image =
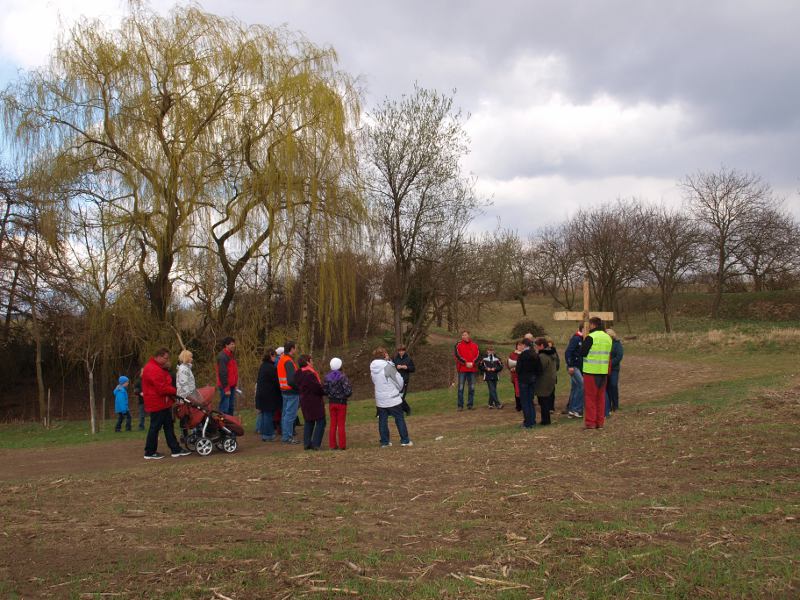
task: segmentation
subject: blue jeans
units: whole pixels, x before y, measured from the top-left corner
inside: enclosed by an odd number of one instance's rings
[[[497,381],[487,380],[486,382],[488,388],[489,398],[488,402],[489,406],[500,406],[500,404],[497,392]]]
[[[378,407],[378,426],[380,438],[380,444],[384,446],[389,444],[390,440],[388,421],[389,416],[394,417],[401,443],[409,443],[409,436],[402,409],[402,403],[389,408],[384,408]]]
[[[287,442],[291,440],[294,436],[294,424],[296,419],[299,406],[299,394],[292,392],[282,392],[283,401],[281,419],[282,441]]]
[[[468,400],[468,406],[472,407],[474,403],[475,373],[473,372],[458,372],[458,407],[463,409],[464,403],[463,399],[465,383],[468,383],[469,387]]]
[[[535,380],[530,383],[519,383],[520,399],[524,419],[522,424],[526,428],[532,428],[535,424],[535,407],[533,403],[535,384]]]
[[[326,424],[326,419],[323,417],[322,419],[313,421],[306,420],[304,424],[304,448],[306,449],[313,448],[320,449]]]
[[[235,408],[235,389],[231,389],[229,393],[226,394],[223,389],[219,388],[220,393],[220,397],[219,412],[233,416]]]
[[[258,430],[261,434],[261,439],[264,441],[272,441],[275,437],[275,432],[273,419],[274,411],[260,411],[257,420],[257,426]]]
[[[583,376],[581,372],[578,368],[574,368],[571,376],[571,387],[568,407],[568,411],[583,414],[584,394],[584,387]]]

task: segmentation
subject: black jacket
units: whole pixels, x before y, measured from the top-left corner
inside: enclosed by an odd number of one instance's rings
[[[535,349],[528,348],[520,353],[517,360],[516,371],[520,385],[526,384],[530,385],[534,383],[537,376],[541,373],[542,367]]]
[[[478,365],[480,370],[484,375],[484,381],[498,381],[499,377],[499,373],[503,368],[502,360],[494,354],[485,356],[481,359]]]
[[[413,361],[407,351],[404,356],[400,358],[399,354],[394,357],[392,361],[395,365],[405,365],[409,368],[405,369],[397,369],[403,379],[404,383],[408,383],[409,378],[410,374],[415,371],[415,366]]]
[[[273,411],[282,408],[282,397],[275,364],[268,360],[263,362],[258,372],[255,400],[256,408],[260,411]]]

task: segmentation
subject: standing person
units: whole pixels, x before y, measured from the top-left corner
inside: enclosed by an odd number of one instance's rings
[[[503,368],[502,361],[495,355],[493,346],[487,347],[487,355],[479,361],[479,368],[483,375],[484,380],[487,384],[489,396],[488,403],[488,408],[492,409],[496,408],[503,409],[503,404],[499,401],[497,391],[497,383],[499,379],[499,374]]]
[[[535,386],[535,394],[538,400],[541,414],[540,419],[540,425],[551,425],[550,408],[550,402],[553,397],[556,383],[556,365],[555,352],[548,348],[546,339],[541,337],[536,339],[534,343],[540,365],[541,371],[536,379]]]
[[[256,408],[259,412],[257,428],[263,442],[271,442],[276,440],[274,413],[280,410],[282,403],[282,396],[275,361],[277,356],[275,351],[270,348],[265,351],[258,374],[255,397]]]
[[[177,395],[186,398],[197,389],[192,369],[193,365],[193,355],[191,351],[184,349],[179,354],[178,358],[179,364],[176,373],[176,383]]]
[[[308,355],[301,355],[298,361],[299,371],[294,375],[300,396],[299,400],[304,420],[304,450],[320,450],[326,423],[324,401],[324,390],[320,376],[314,368],[312,356]]]
[[[129,405],[127,389],[129,382],[128,376],[119,376],[118,383],[113,392],[115,399],[115,411],[118,415],[118,419],[115,428],[115,432],[120,432],[123,420],[126,419],[126,431],[131,431],[131,415],[129,409]]]
[[[145,418],[146,412],[144,406],[144,400],[142,392],[142,377],[143,369],[140,369],[138,375],[134,381],[133,390],[138,402],[139,430],[142,431],[145,429]]]
[[[602,319],[593,316],[589,321],[589,333],[582,342],[581,351],[583,358],[584,392],[584,421],[585,429],[603,429],[605,418],[605,392],[610,366],[610,354],[612,346],[612,339],[604,330]]]
[[[611,368],[607,384],[606,399],[606,416],[611,411],[616,411],[619,407],[619,389],[618,387],[621,364],[624,354],[623,346],[616,333],[613,329],[610,328],[605,331],[612,338],[612,346],[610,354]]]
[[[189,455],[189,452],[181,448],[175,435],[172,408],[177,390],[172,384],[171,376],[168,370],[170,354],[168,349],[162,347],[158,349],[142,370],[142,387],[145,409],[150,415],[150,425],[147,436],[144,454],[144,459],[160,459],[164,456],[157,452],[158,437],[159,431],[163,429],[166,441],[171,451],[171,456],[175,458]]]
[[[515,350],[509,355],[508,364],[515,395],[515,407],[517,412],[522,411],[520,397],[519,382],[516,370],[517,361],[520,354],[524,348],[524,343],[521,341],[516,341]]]
[[[571,386],[569,399],[566,412],[570,418],[582,418],[584,410],[584,380],[582,372],[583,366],[583,356],[581,353],[581,347],[583,340],[583,333],[584,325],[580,324],[577,330],[569,340],[565,355]]]
[[[402,407],[405,414],[410,415],[411,411],[410,405],[407,403],[406,398],[411,373],[415,372],[415,366],[413,361],[407,351],[406,346],[401,344],[397,348],[397,352],[392,361],[394,363],[404,382],[402,393]]]
[[[328,396],[329,410],[331,425],[329,432],[329,445],[332,450],[346,450],[346,432],[345,427],[347,411],[347,402],[352,393],[352,387],[348,378],[341,369],[342,361],[338,358],[333,358],[330,362],[331,371],[325,376],[323,385],[324,393]]]
[[[541,371],[541,365],[538,356],[533,348],[533,342],[528,339],[522,339],[524,346],[518,357],[516,368],[519,381],[520,394],[520,398],[524,420],[523,421],[522,428],[530,429],[534,427],[535,423],[535,408],[533,401],[537,376]]]
[[[379,347],[373,353],[373,360],[370,365],[371,378],[374,385],[376,405],[378,412],[378,425],[381,448],[391,447],[388,423],[389,416],[393,416],[400,438],[401,446],[406,447],[413,446],[413,442],[410,440],[402,408],[402,398],[403,380],[397,369],[389,359],[389,355],[385,348]]]
[[[295,379],[298,368],[294,360],[297,350],[293,341],[287,341],[284,345],[284,351],[277,363],[277,373],[282,396],[281,423],[281,437],[283,443],[292,444],[298,444],[294,430],[299,404],[299,392]]]
[[[556,392],[556,388],[558,381],[558,372],[560,371],[561,359],[554,344],[554,340],[550,336],[545,336],[546,344],[545,350],[554,357],[556,368],[555,385],[554,385],[552,394],[549,400],[549,409],[551,413],[555,413],[555,406],[556,400],[555,396]]]
[[[234,337],[227,337],[222,340],[222,351],[218,354],[215,366],[217,375],[217,386],[220,392],[220,400],[219,411],[225,414],[234,415],[235,411],[235,401],[238,382],[238,365],[234,355],[236,344]]]
[[[469,391],[467,409],[473,410],[474,398],[475,379],[478,368],[477,363],[480,356],[480,352],[478,346],[471,340],[469,331],[464,330],[461,335],[461,340],[455,345],[454,354],[458,376],[458,398],[457,411],[463,411],[464,403],[463,397],[465,384],[469,384]]]

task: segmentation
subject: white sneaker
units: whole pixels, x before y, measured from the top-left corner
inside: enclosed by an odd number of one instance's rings
[[[387,448],[392,446],[392,444],[393,443],[389,442],[386,444],[381,444],[380,448]]]
[[[401,443],[401,446],[404,447],[409,447],[415,445],[412,443],[414,442],[410,440],[406,443]]]

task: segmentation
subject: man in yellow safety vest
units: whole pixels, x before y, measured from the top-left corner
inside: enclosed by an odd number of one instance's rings
[[[605,392],[610,366],[610,354],[612,346],[612,339],[604,330],[603,321],[597,317],[591,317],[589,321],[589,332],[585,336],[581,346],[581,353],[583,357],[584,399],[584,417],[585,429],[603,429],[605,418]]]

